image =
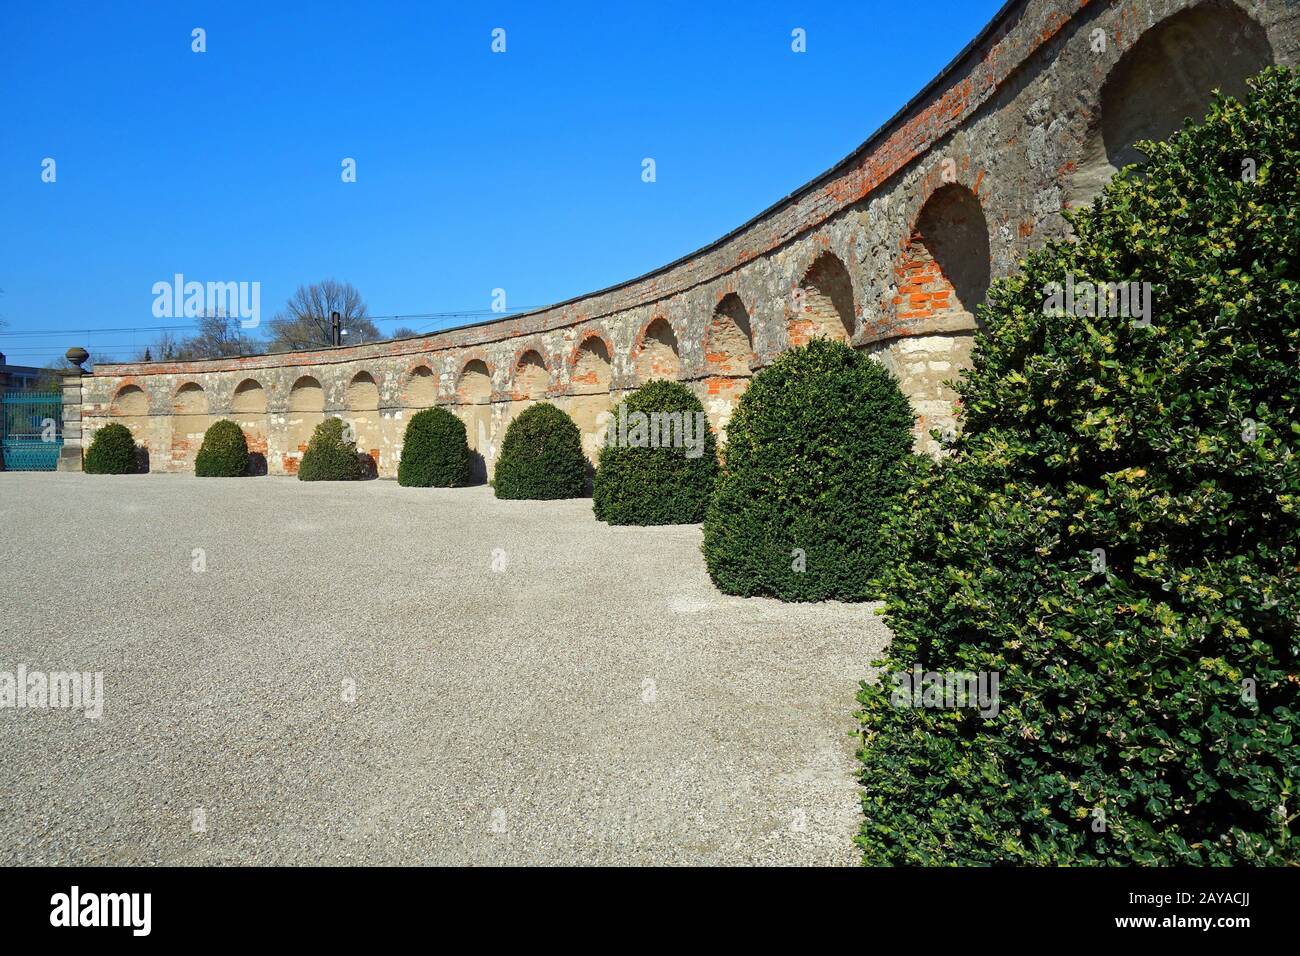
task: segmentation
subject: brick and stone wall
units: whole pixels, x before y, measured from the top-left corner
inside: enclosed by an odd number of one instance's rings
[[[828,172],[710,246],[635,280],[531,313],[406,340],[214,361],[101,365],[82,380],[86,442],[97,427],[119,420],[148,448],[152,471],[190,471],[205,427],[223,416],[238,422],[272,474],[293,474],[316,423],[337,414],[354,424],[359,448],[375,457],[380,475],[395,476],[406,420],[417,409],[442,403],[462,417],[483,469],[490,475],[507,423],[531,402],[545,397],[573,415],[593,458],[612,407],[626,391],[655,376],[678,377],[696,389],[720,432],[753,373],[785,349],[818,334],[839,338],[867,351],[894,372],[917,411],[916,447],[933,450],[929,432],[953,423],[951,380],[968,364],[979,305],[992,278],[1010,273],[1029,249],[1068,233],[1062,210],[1091,198],[1117,166],[1133,161],[1136,139],[1165,137],[1187,115],[1203,115],[1212,86],[1239,94],[1247,77],[1269,63],[1295,65],[1300,44],[1300,0],[1093,0],[1024,0],[1010,4],[941,75],[859,149]]]

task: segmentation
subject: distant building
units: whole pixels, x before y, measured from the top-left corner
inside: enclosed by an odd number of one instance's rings
[[[40,378],[47,374],[47,370],[41,368],[8,364],[5,354],[0,353],[0,391],[19,390],[27,389],[36,387]]]

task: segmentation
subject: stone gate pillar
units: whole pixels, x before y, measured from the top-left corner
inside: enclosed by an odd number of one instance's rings
[[[82,348],[72,348],[65,354],[72,366],[62,372],[62,420],[63,442],[57,464],[57,471],[78,472],[82,470],[83,459],[82,428],[82,378],[86,373],[80,366],[89,356]]]

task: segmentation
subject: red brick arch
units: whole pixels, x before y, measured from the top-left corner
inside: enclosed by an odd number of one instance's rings
[[[109,415],[115,417],[147,415],[149,411],[149,392],[132,377],[123,381],[119,387],[114,393],[109,405]],[[129,408],[123,402],[124,397],[129,397],[130,401]],[[138,400],[134,397],[138,395],[142,397]]]
[[[851,274],[843,258],[830,248],[826,237],[821,237],[822,248],[802,271],[788,308],[789,318],[785,326],[790,347],[797,347],[817,336],[849,343],[855,338],[857,321],[857,298]]]
[[[571,390],[598,391],[607,391],[612,381],[614,352],[613,343],[609,336],[600,330],[589,328],[580,334],[568,358]],[[591,351],[586,347],[594,338],[601,346],[605,353],[603,358],[606,380],[601,383],[598,369],[587,371],[580,369],[580,363],[584,355]]]
[[[975,308],[984,301],[990,281],[992,264],[987,220],[977,192],[983,174],[977,176],[973,187],[958,181],[933,183],[928,177],[926,183],[935,187],[928,190],[901,245],[902,251],[894,270],[895,286],[893,331],[970,325]]]
[[[704,355],[706,368],[713,375],[749,375],[753,358],[753,332],[750,314],[739,294],[732,290],[719,295],[705,332]]]
[[[381,380],[368,370],[362,368],[349,377],[345,390],[345,403],[349,411],[368,411],[377,410],[381,402]]]
[[[410,362],[403,371],[403,379],[409,378],[411,375],[416,374],[419,369],[428,369],[434,376],[438,376],[438,372],[430,360],[422,357]]]
[[[551,391],[553,384],[553,373],[551,365],[540,345],[530,344],[516,350],[513,363],[510,386],[512,400],[517,401],[542,398]],[[536,356],[537,362],[526,362],[529,356]]]
[[[188,380],[179,385],[172,394],[172,411],[174,415],[204,415],[208,413],[209,407],[208,393],[198,381]],[[194,398],[182,398],[182,395],[189,396],[197,396]]]
[[[230,407],[231,413],[254,414],[265,414],[269,406],[270,392],[264,383],[257,378],[250,376],[239,380],[231,393]],[[258,404],[260,398],[260,408],[247,406]]]
[[[456,402],[463,404],[486,404],[490,402],[495,389],[494,385],[496,372],[493,364],[482,350],[476,349],[462,357],[455,383]],[[475,374],[476,382],[467,386],[466,378],[467,374]],[[476,365],[482,366],[482,373],[477,369],[471,370],[471,366]],[[481,374],[486,382],[477,379]]]
[[[1246,93],[1246,80],[1277,60],[1266,30],[1244,7],[1258,5],[1221,2],[1191,3],[1146,28],[1113,37],[1117,44],[1130,43],[1103,79],[1077,161],[1070,164],[1065,203],[1073,209],[1087,204],[1099,193],[1115,171],[1131,163],[1143,164],[1147,158],[1135,145],[1142,140],[1162,141],[1182,127],[1184,117],[1204,117],[1214,89],[1240,99]]]
[[[658,378],[676,380],[681,377],[682,369],[680,342],[676,327],[664,314],[660,313],[653,316],[641,326],[635,338],[630,357],[638,381],[645,382]]]
[[[402,386],[401,402],[404,407],[421,408],[433,406],[437,401],[439,389],[440,375],[429,361],[422,359],[408,365],[402,376]]]
[[[304,374],[297,377],[291,386],[288,398],[288,411],[293,412],[323,412],[325,406],[326,394],[323,384],[317,375],[309,374]]]

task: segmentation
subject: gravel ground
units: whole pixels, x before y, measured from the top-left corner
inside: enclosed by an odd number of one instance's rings
[[[199,480],[189,477],[0,473],[0,671],[103,671],[105,708],[97,721],[73,709],[0,709],[0,864],[853,864],[857,815],[852,732],[855,686],[888,637],[870,606],[802,605],[721,596],[703,572],[699,527],[609,528],[593,520],[589,501],[501,502],[487,488],[420,490],[381,480],[351,485],[301,483],[291,479]]]

